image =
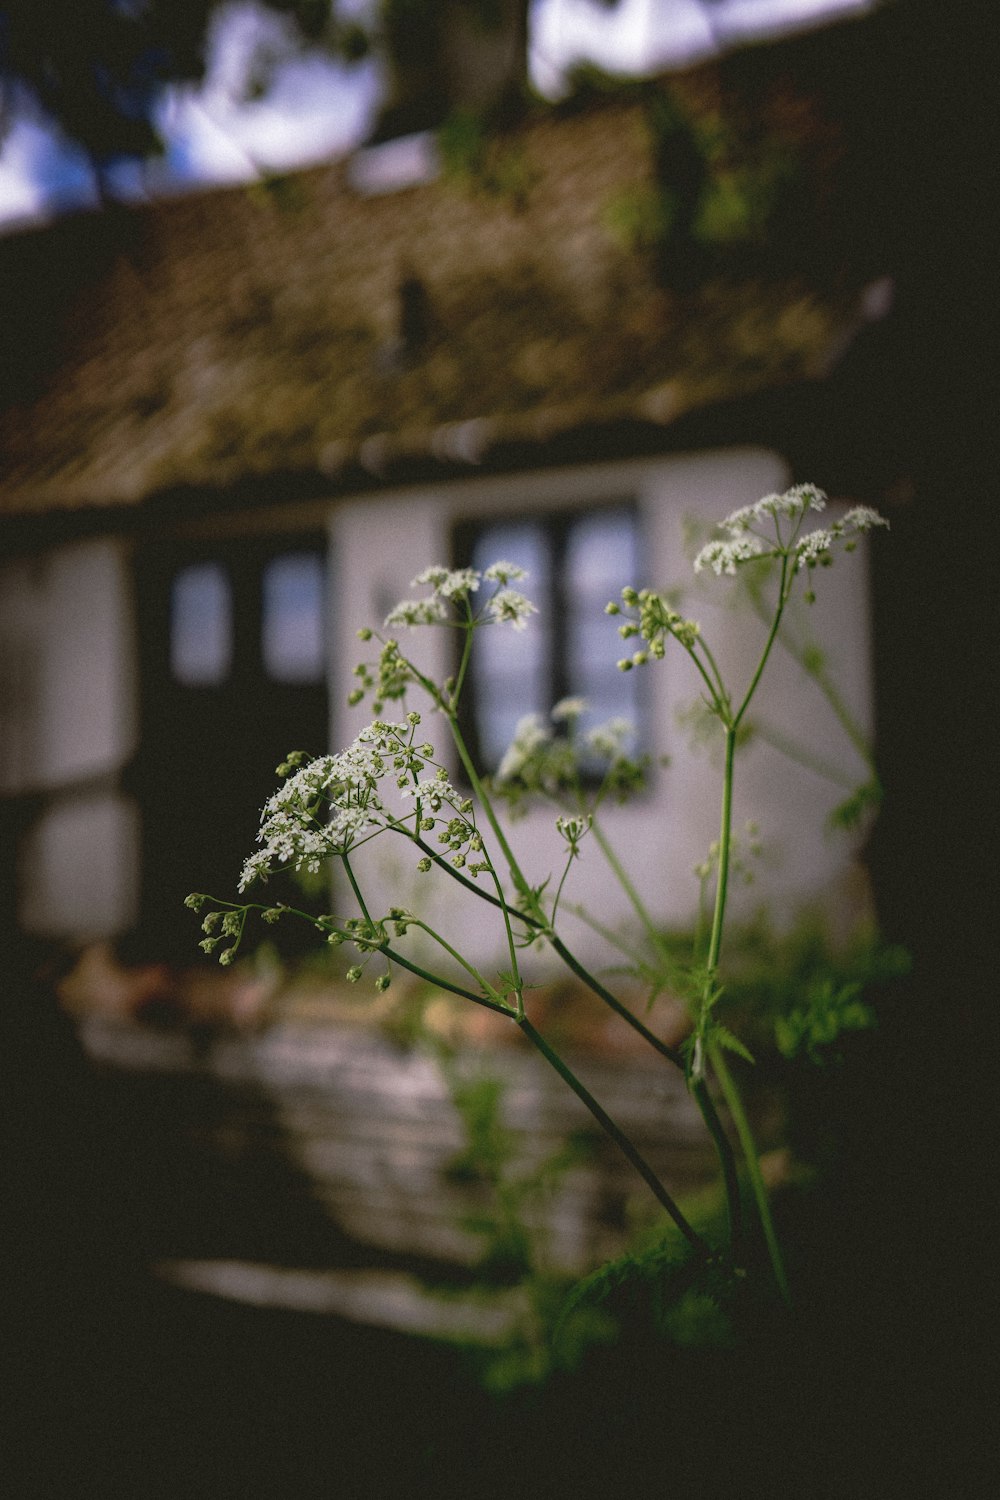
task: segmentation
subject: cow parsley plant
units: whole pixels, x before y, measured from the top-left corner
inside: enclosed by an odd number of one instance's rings
[[[766,605],[764,645],[749,681],[738,690],[725,680],[698,621],[685,617],[664,593],[627,584],[607,608],[630,651],[617,663],[624,672],[651,667],[671,650],[684,651],[699,675],[703,701],[724,744],[719,835],[696,874],[704,892],[714,882],[707,942],[686,971],[669,970],[691,1017],[686,1045],[674,1048],[623,1003],[606,977],[592,972],[566,944],[559,920],[566,873],[592,843],[629,900],[664,973],[672,962],[646,903],[606,836],[600,817],[607,798],[624,799],[642,785],[648,765],[634,753],[635,729],[621,718],[582,731],[587,704],[579,697],[561,699],[547,716],[523,716],[492,780],[479,773],[463,733],[459,711],[472,653],[481,629],[527,629],[537,608],[519,588],[524,569],[500,559],[483,570],[427,566],[409,585],[417,593],[392,607],[380,628],[363,627],[357,635],[377,653],[357,666],[350,703],[371,702],[373,718],[346,750],[312,759],[295,752],[278,768],[284,782],[263,808],[258,838],[238,880],[241,894],[262,886],[279,870],[316,872],[326,862],[341,866],[351,907],[315,917],[280,902],[217,902],[196,893],[187,904],[203,915],[203,948],[232,963],[252,913],[267,922],[305,916],[327,942],[354,951],[347,978],[357,984],[374,969],[374,988],[387,989],[397,968],[509,1019],[529,1039],[619,1146],[676,1225],[694,1259],[736,1279],[745,1272],[746,1235],[735,1152],[719,1116],[714,1094],[719,1091],[734,1124],[777,1287],[787,1297],[787,1282],[752,1133],[726,1055],[732,1052],[752,1061],[746,1045],[719,1020],[720,966],[730,880],[742,869],[731,824],[737,739],[774,647],[792,591],[805,576],[804,598],[812,599],[811,575],[886,521],[870,507],[858,506],[820,528],[803,531],[807,516],[824,511],[827,499],[814,485],[799,485],[731,512],[694,559],[694,572],[733,577],[768,562],[778,578]],[[710,1244],[688,1219],[642,1155],[529,1017],[522,955],[540,942],[670,1065],[683,1070],[718,1154],[730,1221],[726,1244]],[[454,893],[497,921],[506,967],[490,974],[446,939],[421,912],[400,906],[374,910],[352,859],[359,847],[387,837],[409,846],[418,875],[451,882]],[[529,800],[551,804],[564,866],[540,886],[530,884],[496,808],[502,799],[516,810]],[[421,628],[457,630],[461,643],[455,675],[435,681],[408,654],[398,634]],[[469,792],[455,787],[444,756],[428,736],[413,698],[431,711],[462,766]],[[439,958],[419,961],[406,946],[409,932],[419,931]],[[387,704],[401,705],[398,715],[386,717]]]

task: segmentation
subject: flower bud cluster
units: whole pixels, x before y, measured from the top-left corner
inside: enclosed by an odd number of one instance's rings
[[[662,659],[665,653],[665,639],[672,636],[688,649],[692,650],[700,634],[700,625],[694,620],[686,619],[671,606],[665,596],[650,589],[637,590],[632,587],[625,587],[621,595],[622,605],[612,600],[606,607],[606,613],[613,616],[622,615],[626,617],[618,628],[621,639],[639,638],[646,645],[618,662],[619,670],[626,671],[645,664],[650,658]]]
[[[229,939],[231,943],[219,954],[219,961],[224,965],[231,964],[235,959],[246,918],[246,908],[233,907],[226,910],[213,910],[206,913],[201,925],[202,930],[206,935],[197,945],[207,954],[211,954]],[[192,893],[185,898],[184,904],[193,911],[200,912],[210,899],[206,894]]]
[[[378,660],[375,664],[359,663],[353,670],[359,685],[348,695],[349,706],[356,706],[370,693],[374,694],[372,707],[376,714],[381,714],[387,701],[398,701],[404,698],[408,688],[416,679],[412,667],[401,653],[397,641],[390,639],[383,643]],[[370,640],[373,632],[366,630],[358,633],[361,638]]]
[[[589,832],[592,825],[592,817],[588,816],[565,817],[561,816],[556,819],[556,826],[557,830],[568,846],[570,857],[579,857],[579,844],[584,836]]]
[[[363,917],[352,917],[344,920],[341,928],[330,933],[328,941],[332,946],[340,946],[346,942],[352,943],[360,952],[368,954],[380,951],[387,944],[388,936],[384,923],[380,922],[372,922]]]

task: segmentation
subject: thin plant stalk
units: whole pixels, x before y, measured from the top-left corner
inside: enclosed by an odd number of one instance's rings
[[[791,1305],[791,1295],[780,1246],[775,1230],[766,1187],[760,1165],[759,1155],[740,1095],[721,1048],[711,1042],[707,1049],[708,1055],[739,1137],[776,1284],[786,1305]]]
[[[738,1260],[742,1253],[743,1229],[743,1212],[733,1147],[723,1127],[705,1080],[699,1079],[693,1082],[692,1093],[715,1145],[723,1175],[733,1255]],[[593,831],[604,856],[630,901],[658,958],[669,963],[669,958],[652,918],[609,841],[594,820]]]
[[[728,888],[733,816],[733,767],[736,751],[736,728],[747,709],[774,644],[787,596],[787,559],[783,559],[780,592],[774,621],[751,683],[733,720],[726,727],[726,763],[723,774],[723,796],[718,843],[718,872],[708,954],[703,1004],[708,1005],[720,958]],[[719,1082],[741,1146],[774,1277],[784,1301],[789,1301],[789,1286],[762,1173],[756,1146],[741,1096],[717,1044],[708,1043],[708,1056]]]
[[[709,1246],[690,1224],[637,1149],[564,1062],[525,1016],[518,1023],[520,1028],[590,1111],[640,1174],[691,1246],[702,1255],[708,1255]]]
[[[511,917],[524,924],[537,936],[545,939],[565,964],[589,989],[653,1047],[682,1071],[685,1063],[679,1051],[660,1039],[592,973],[582,964],[560,938],[537,918],[514,908],[507,908]],[[394,825],[443,871],[480,899],[501,910],[504,903],[487,891],[477,886],[422,840],[398,826]]]

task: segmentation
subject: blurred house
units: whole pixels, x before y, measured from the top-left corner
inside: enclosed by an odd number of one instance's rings
[[[424,565],[518,555],[531,563],[540,614],[506,659],[488,652],[472,685],[474,732],[486,762],[495,761],[518,716],[580,692],[601,716],[628,714],[657,765],[648,794],[606,817],[609,832],[638,872],[655,873],[658,915],[676,923],[692,917],[697,891],[691,872],[717,831],[717,769],[691,749],[677,713],[699,695],[681,660],[647,673],[616,673],[620,645],[602,607],[625,583],[690,584],[691,530],[792,481],[812,480],[842,502],[871,499],[867,424],[859,423],[853,364],[887,292],[871,275],[810,278],[793,265],[695,276],[647,242],[642,211],[664,169],[647,99],[625,90],[532,118],[493,145],[439,151],[429,136],[409,136],[284,180],[62,222],[0,242],[5,353],[0,371],[0,745],[5,917],[32,932],[78,940],[135,933],[150,956],[193,953],[196,928],[181,899],[192,888],[230,895],[284,753],[346,743],[366,719],[346,706],[361,624],[377,625]],[[769,852],[756,891],[796,903],[845,891],[857,863],[851,839],[818,838],[826,813],[865,772],[829,705],[787,656],[776,660],[758,716],[813,766],[752,745],[741,763],[736,820],[754,819]],[[816,609],[794,625],[823,641],[854,717],[872,723],[866,569],[847,565],[823,580]],[[758,642],[707,590],[688,606],[712,632],[723,670],[748,675]],[[542,879],[557,854],[546,815],[518,825],[530,870]],[[428,663],[448,671],[449,633],[424,631]],[[686,84],[713,104],[713,71],[699,70]],[[830,143],[819,133],[805,168],[819,170]],[[588,900],[585,860],[572,899]],[[600,900],[603,922],[622,915]]]

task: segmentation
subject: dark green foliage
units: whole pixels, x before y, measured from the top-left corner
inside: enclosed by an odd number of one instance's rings
[[[516,207],[524,206],[535,176],[515,142],[490,128],[482,116],[470,110],[455,110],[445,119],[438,129],[437,137],[445,175],[462,188],[509,201]]]
[[[863,822],[867,814],[877,812],[883,800],[883,789],[877,777],[873,777],[856,788],[829,813],[828,822],[830,827],[850,830],[859,827]]]
[[[480,1208],[465,1218],[462,1226],[481,1237],[483,1245],[478,1271],[487,1283],[512,1284],[545,1272],[544,1233],[538,1226],[539,1211],[561,1178],[588,1147],[581,1138],[570,1137],[560,1148],[531,1168],[518,1164],[519,1147],[516,1134],[504,1123],[503,1110],[506,1086],[501,1078],[482,1071],[464,1074],[451,1050],[435,1038],[432,1046],[448,1084],[452,1101],[462,1123],[465,1143],[445,1169],[451,1181],[480,1186],[485,1191]]]
[[[782,1055],[791,1058],[803,1051],[813,1062],[822,1063],[825,1049],[834,1044],[843,1032],[869,1029],[876,1024],[875,1011],[861,997],[861,985],[857,981],[839,985],[829,976],[812,982],[799,1002],[787,1013],[775,1018],[775,1040]]]
[[[576,1341],[579,1358],[579,1334],[573,1334],[574,1323],[584,1311],[604,1315],[604,1342],[614,1333],[618,1338],[640,1327],[665,1344],[677,1348],[727,1349],[738,1344],[748,1296],[748,1277],[721,1255],[705,1259],[692,1254],[679,1236],[671,1231],[666,1238],[657,1237],[601,1267],[574,1287],[562,1305],[552,1339],[558,1353],[568,1332]],[[722,1228],[721,1198],[714,1194],[704,1207],[709,1222],[698,1225],[705,1230]]]
[[[820,915],[805,915],[790,933],[779,937],[764,920],[733,934],[724,976],[727,1011],[742,1035],[762,1052],[776,1048],[785,1058],[803,1056],[813,1063],[831,1062],[839,1053],[838,1045],[846,1033],[869,1029],[876,1024],[872,990],[907,973],[910,960],[903,949],[885,943],[872,931],[858,933],[850,943],[838,946],[831,941]]]
[[[618,238],[649,259],[656,280],[677,290],[689,289],[707,274],[726,269],[735,255],[743,263],[748,255],[764,253],[784,259],[787,246],[802,241],[803,222],[810,216],[813,192],[807,181],[802,144],[774,130],[746,128],[748,122],[720,111],[693,111],[662,85],[652,85],[642,91],[653,148],[654,176],[650,183],[632,188],[609,203],[605,220]]]

